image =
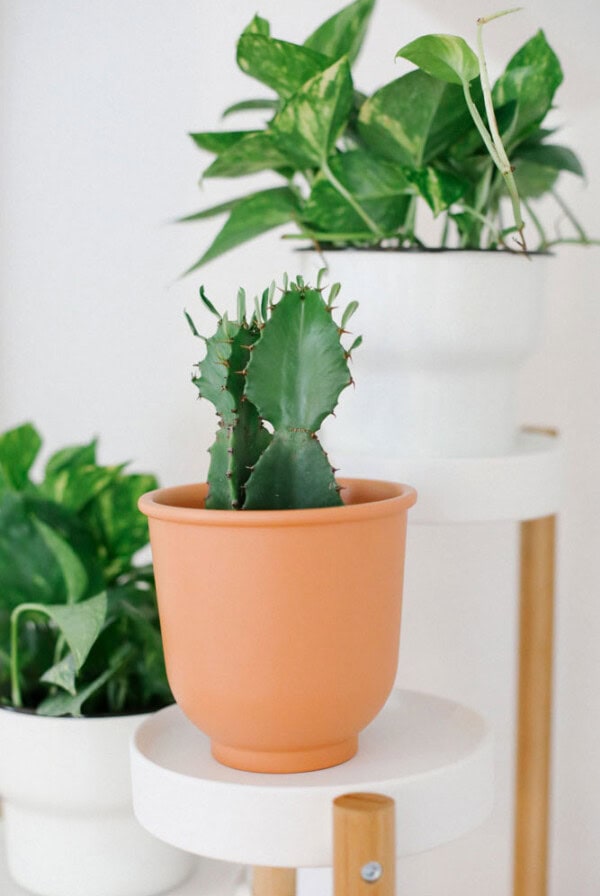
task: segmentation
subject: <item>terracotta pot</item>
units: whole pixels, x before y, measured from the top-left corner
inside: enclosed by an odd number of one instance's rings
[[[144,495],[138,504],[149,520],[167,672],[174,696],[188,718],[211,738],[213,755],[223,764],[244,770],[264,772],[297,772],[329,767],[347,761],[357,751],[358,733],[379,713],[393,685],[398,658],[407,510],[417,500],[413,488],[386,482],[343,479],[345,507],[281,511],[218,511],[205,509],[206,484],[163,489]]]

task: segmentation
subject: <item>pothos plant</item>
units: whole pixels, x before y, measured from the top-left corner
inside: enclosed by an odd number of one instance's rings
[[[420,66],[366,96],[355,87],[352,70],[366,31],[375,0],[356,0],[329,19],[301,44],[276,39],[267,21],[256,15],[237,41],[237,63],[241,70],[271,89],[273,96],[239,102],[224,111],[224,118],[246,110],[267,113],[267,121],[252,130],[204,131],[190,134],[197,146],[215,156],[202,178],[233,178],[271,169],[280,183],[189,215],[182,221],[195,221],[227,213],[226,223],[190,271],[269,229],[293,221],[297,231],[291,238],[307,238],[321,246],[424,247],[419,231],[419,211],[424,202],[443,221],[439,246],[474,248],[525,247],[525,215],[530,218],[540,251],[560,242],[592,242],[555,189],[561,172],[583,176],[582,164],[570,149],[556,143],[545,121],[563,76],[559,60],[540,30],[517,51],[493,86],[489,81],[482,40],[482,27],[505,12],[478,20],[476,53],[458,36],[429,34],[403,47],[398,54]],[[551,237],[532,205],[544,196],[553,196],[562,215],[572,226],[573,234]],[[511,200],[513,221],[504,221],[504,206]]]
[[[0,434],[0,704],[33,710],[44,715],[83,715],[146,712],[173,701],[165,675],[152,567],[134,562],[136,553],[147,544],[147,524],[137,510],[137,500],[144,492],[157,486],[153,475],[125,473],[126,464],[105,467],[96,462],[96,442],[64,448],[50,456],[41,481],[33,481],[30,470],[42,446],[40,435],[30,423]]]
[[[186,315],[193,333],[205,341],[206,353],[193,380],[201,396],[213,403],[220,421],[211,452],[206,505],[208,509],[243,510],[296,509],[342,505],[334,470],[316,435],[324,419],[334,412],[341,392],[352,383],[348,361],[362,340],[357,336],[346,349],[341,341],[358,302],[350,302],[336,324],[333,314],[340,286],[334,283],[326,296],[320,285],[321,273],[315,289],[305,284],[301,276],[289,283],[287,275],[279,298],[274,283],[255,301],[251,313],[247,313],[245,290],[239,290],[236,320],[218,312],[201,287],[200,296],[206,307],[218,318],[215,332],[208,337],[201,336],[190,315]]]

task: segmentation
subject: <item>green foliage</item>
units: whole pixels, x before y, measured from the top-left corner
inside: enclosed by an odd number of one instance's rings
[[[276,303],[274,283],[255,304],[255,313],[247,320],[244,292],[239,292],[237,321],[220,314],[215,334],[205,339],[206,351],[193,380],[201,396],[214,404],[220,423],[211,452],[206,506],[210,509],[284,509],[332,506],[342,504],[332,468],[316,436],[324,419],[335,410],[341,392],[352,382],[348,365],[350,354],[340,340],[358,303],[350,302],[339,325],[334,321],[331,303],[340,286],[333,286],[327,303],[320,289],[311,289],[298,277]],[[211,312],[215,310],[201,289],[201,296]],[[188,321],[195,336],[200,335],[188,314]],[[361,343],[355,338],[353,348]]]
[[[273,91],[273,96],[232,104],[223,115],[256,110],[267,119],[262,126],[248,131],[211,131],[191,134],[198,147],[215,155],[203,177],[235,177],[271,170],[281,185],[185,216],[187,222],[227,213],[227,221],[192,270],[265,231],[292,222],[301,235],[322,246],[423,246],[418,233],[419,216],[426,207],[442,220],[443,245],[477,248],[507,247],[502,208],[510,200],[520,241],[525,226],[519,198],[535,200],[555,193],[557,182],[563,171],[582,176],[581,166],[572,152],[552,142],[552,133],[542,127],[562,78],[560,63],[540,30],[516,52],[494,86],[488,85],[481,55],[456,35],[425,35],[404,46],[398,53],[419,68],[391,81],[368,97],[356,90],[351,68],[363,44],[375,0],[356,0],[335,13],[301,43],[283,41],[273,36],[268,21],[256,16],[238,39],[237,62],[242,71]],[[542,250],[553,244],[532,212]],[[579,242],[590,242],[569,211]],[[497,118],[497,135],[489,115]]]
[[[134,557],[148,542],[146,521],[137,509],[137,499],[157,484],[152,475],[125,473],[125,465],[101,466],[96,461],[96,442],[60,449],[48,459],[41,482],[31,479],[31,468],[41,447],[42,439],[30,423],[0,434],[0,700],[47,714],[87,714],[149,711],[171,701],[164,668],[152,568],[135,564]]]
[[[422,36],[399,50],[396,56],[404,58],[412,62],[419,68],[431,76],[444,82],[462,85],[465,81],[470,82],[480,76],[479,63],[476,55],[462,38],[453,35],[440,34]]]

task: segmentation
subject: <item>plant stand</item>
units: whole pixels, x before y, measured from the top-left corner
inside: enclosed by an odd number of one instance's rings
[[[515,449],[507,455],[494,457],[445,458],[414,457],[389,459],[349,457],[340,459],[340,465],[348,475],[368,475],[410,482],[418,490],[419,498],[411,513],[411,524],[445,524],[509,520],[519,521],[521,530],[520,563],[520,608],[518,698],[516,760],[516,794],[513,896],[547,896],[551,712],[552,706],[555,522],[560,503],[562,460],[560,441],[553,430],[526,429],[520,433]]]
[[[480,824],[491,810],[493,799],[493,748],[491,732],[482,718],[473,711],[447,700],[408,691],[394,691],[380,715],[361,735],[359,754],[348,762],[334,768],[294,775],[273,775],[242,772],[220,765],[211,756],[209,739],[188,721],[177,706],[163,710],[140,726],[132,746],[132,776],[135,813],[143,826],[160,838],[196,854],[255,866],[254,896],[294,896],[295,868],[334,865],[332,803],[343,797],[336,805],[336,863],[337,896],[358,896],[370,873],[364,866],[375,861],[389,870],[380,877],[387,882],[393,875],[394,857],[420,852],[463,835]],[[390,799],[396,803],[395,834],[390,819]],[[379,896],[393,896],[390,890],[376,889]]]

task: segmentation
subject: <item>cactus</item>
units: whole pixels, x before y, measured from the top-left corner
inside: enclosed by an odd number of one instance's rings
[[[289,285],[285,277],[283,294],[278,302],[274,302],[275,286],[265,291],[248,322],[244,290],[238,294],[238,313],[236,322],[218,313],[201,288],[201,298],[219,320],[215,334],[206,340],[206,355],[198,366],[199,375],[193,378],[201,396],[213,402],[220,420],[214,445],[210,448],[209,491],[206,504],[208,509],[283,509],[334,506],[342,504],[333,469],[316,435],[324,419],[335,410],[341,391],[352,383],[348,362],[351,351],[361,343],[359,337],[347,351],[340,340],[357,303],[350,302],[338,327],[333,318],[333,302],[340,289],[335,283],[326,302],[321,289],[305,286],[301,277]],[[188,315],[194,335],[200,336]],[[273,430],[272,434],[265,426],[265,420]]]

